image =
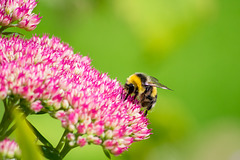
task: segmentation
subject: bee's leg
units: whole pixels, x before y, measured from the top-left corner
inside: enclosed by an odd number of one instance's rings
[[[140,102],[142,105],[142,107],[145,107],[146,105],[144,102],[145,98],[145,94],[144,93],[140,95],[139,98]]]
[[[138,88],[136,88],[134,94],[135,94],[134,99],[135,100],[139,93],[138,90]]]
[[[121,99],[123,99],[123,90],[125,89],[122,89],[121,95]]]
[[[126,96],[124,100],[125,101],[128,97],[130,94],[126,94]]]
[[[138,95],[138,92],[135,92],[134,99],[135,100]]]
[[[125,101],[128,97],[130,95],[134,92],[134,85],[132,84],[125,84],[124,88],[126,89],[127,94],[124,100]]]
[[[151,110],[152,108],[152,103],[147,109],[147,110]]]
[[[134,93],[135,95],[134,96],[134,100],[135,100],[139,93],[138,90],[138,89],[137,87]]]
[[[146,117],[148,112],[148,109],[146,109],[144,113],[144,117]]]
[[[152,109],[153,103],[151,102],[149,103],[147,103],[147,107],[145,111],[144,116],[146,116],[148,112],[148,111]]]

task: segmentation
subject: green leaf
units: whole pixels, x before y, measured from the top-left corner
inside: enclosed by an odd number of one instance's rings
[[[102,147],[103,149],[103,151],[107,158],[111,160],[111,156],[108,150]]]
[[[24,36],[22,33],[14,32],[4,32],[1,34],[6,35],[19,35]]]
[[[33,132],[33,131],[27,123],[25,119],[25,118],[24,114],[16,109],[14,110],[13,111],[13,116],[16,122],[16,140],[20,147],[22,154],[22,160],[42,160],[41,152],[40,148],[36,145],[36,138]]]
[[[27,119],[26,121],[27,123],[31,128],[35,134],[38,139],[46,146],[53,148],[54,148],[50,142],[35,128]]]

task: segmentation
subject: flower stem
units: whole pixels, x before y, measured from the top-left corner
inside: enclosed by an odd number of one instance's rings
[[[0,125],[0,140],[2,140],[9,136],[16,128],[16,127],[15,123],[14,125],[11,124],[15,121],[14,120],[12,116],[12,112],[14,108],[18,108],[19,106],[18,107],[19,103],[19,100],[17,99],[13,99],[15,98],[8,97],[3,100],[5,110]]]
[[[2,35],[3,31],[10,27],[17,27],[17,24],[10,24],[6,26],[2,26],[0,29],[0,35]]]
[[[3,139],[6,137],[5,134],[6,132],[7,134],[7,130],[13,121],[13,120],[11,116],[11,108],[13,107],[8,107],[6,100],[5,98],[4,101],[3,99],[5,109],[4,114],[1,121],[0,126],[0,135],[1,135],[0,139],[4,138]]]
[[[8,114],[6,110],[6,107],[4,113],[4,114],[1,121],[0,126],[0,134],[3,129],[4,122],[5,122],[8,116]]]
[[[1,134],[0,139],[5,139],[9,133],[11,133],[15,127],[14,126],[7,131],[7,130],[11,124],[12,124],[13,120],[10,116],[9,114],[5,114],[7,115],[3,118],[5,119],[2,119],[1,127],[0,134],[0,136]]]
[[[7,99],[6,98],[3,100],[5,111],[6,113],[7,107]]]
[[[60,153],[62,160],[66,155],[73,147],[69,146],[67,142],[64,147]]]
[[[15,24],[10,24],[6,27],[17,27],[19,25]]]
[[[67,128],[62,135],[62,136],[57,146],[56,145],[56,150],[60,151],[62,147],[65,143],[66,133],[67,135],[68,131]]]
[[[4,135],[6,136],[4,137],[8,137],[16,128],[16,124],[15,124],[7,131],[6,131]]]

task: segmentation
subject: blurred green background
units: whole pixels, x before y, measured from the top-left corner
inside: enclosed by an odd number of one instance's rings
[[[35,33],[41,35],[45,33],[59,37],[74,48],[74,52],[89,56],[92,60],[92,65],[102,72],[108,72],[111,78],[117,78],[123,85],[128,76],[136,72],[143,72],[158,78],[160,82],[166,85],[175,91],[158,90],[158,101],[154,109],[148,116],[150,123],[149,128],[153,129],[150,139],[134,143],[123,155],[112,158],[118,160],[198,160],[240,160],[240,154],[240,62],[240,1],[236,0],[152,0],[146,1],[130,0],[40,0],[35,11],[43,17],[41,22],[33,32],[19,31],[29,38]],[[57,144],[63,131],[58,120],[54,120],[46,115],[41,116],[30,116],[29,119],[53,144]],[[100,146],[90,145],[82,148],[78,147],[70,152],[65,159],[69,160],[78,159],[95,159],[102,160],[106,158]]]

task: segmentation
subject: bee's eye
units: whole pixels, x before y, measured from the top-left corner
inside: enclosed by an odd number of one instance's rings
[[[125,88],[128,92],[128,94],[130,94],[134,92],[134,85],[132,84],[125,84]]]

